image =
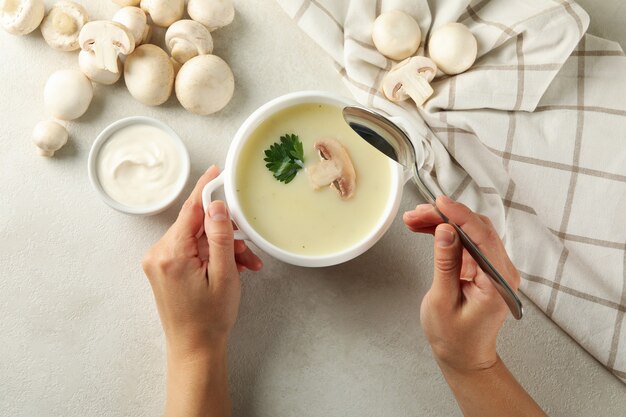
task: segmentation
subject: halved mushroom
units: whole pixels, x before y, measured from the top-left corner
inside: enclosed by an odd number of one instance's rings
[[[213,49],[213,40],[211,34],[207,28],[200,23],[192,20],[181,20],[170,26],[166,33],[165,40],[167,46],[173,59],[179,63],[182,64],[199,55],[207,55],[212,53]]]
[[[382,85],[382,89],[385,96],[390,100],[396,102],[412,98],[417,106],[421,106],[434,92],[429,83],[433,80],[437,72],[437,66],[431,59],[420,56],[405,59],[396,66],[383,78]]]
[[[168,27],[177,21],[182,19],[184,12],[185,0],[141,0],[140,5],[144,12],[150,16],[154,24],[161,27]]]
[[[86,24],[81,31],[79,38],[80,47],[84,51],[95,53],[96,65],[97,67],[114,73],[119,72],[118,63],[118,59],[119,55],[127,55],[133,52],[135,48],[135,41],[131,32],[125,27],[118,23],[110,21],[94,21]]]
[[[126,27],[133,35],[135,42],[135,47],[147,42],[149,39],[151,32],[151,28],[148,22],[147,16],[143,10],[137,7],[123,7],[114,14],[112,21],[119,23]]]
[[[232,0],[189,0],[187,10],[190,17],[194,20],[204,25],[210,32],[229,24],[234,20],[235,10]]]
[[[79,49],[79,35],[83,27],[89,20],[88,12],[83,6],[72,1],[62,0],[54,5],[41,24],[41,32],[46,42],[54,49],[65,51],[73,51]]]
[[[45,13],[45,8],[43,0],[4,0],[0,2],[0,25],[8,32],[14,35],[25,35],[35,30],[41,23]]]
[[[377,17],[373,25],[372,36],[373,41],[378,51],[389,58],[396,60],[403,60],[413,55],[417,50],[421,41],[421,31],[419,25],[413,17],[399,10],[394,10],[383,13]]]
[[[94,82],[105,85],[111,85],[117,82],[121,78],[122,66],[121,61],[118,57],[117,63],[118,63],[118,72],[113,72],[100,68],[96,64],[96,58],[95,53],[81,50],[79,54],[79,66],[81,70],[88,78]]]
[[[311,183],[314,188],[318,189],[329,185],[336,190],[342,199],[347,200],[353,196],[356,188],[356,173],[350,157],[346,149],[340,142],[335,139],[328,138],[316,141],[314,145],[320,156],[321,162],[306,169]]]

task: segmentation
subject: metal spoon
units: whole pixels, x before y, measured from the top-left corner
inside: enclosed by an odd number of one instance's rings
[[[412,171],[412,179],[422,196],[433,206],[444,222],[451,224],[455,229],[460,237],[462,244],[479,266],[492,280],[496,288],[508,306],[514,318],[521,319],[523,315],[523,309],[521,301],[515,292],[478,247],[460,227],[449,220],[436,206],[436,196],[423,181],[419,174],[415,150],[409,138],[400,128],[383,116],[366,108],[354,106],[348,106],[343,109],[343,116],[345,120],[354,131],[371,145],[390,158]]]

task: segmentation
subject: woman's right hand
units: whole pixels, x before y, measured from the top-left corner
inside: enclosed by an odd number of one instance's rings
[[[462,245],[458,235],[452,226],[444,223],[431,205],[423,204],[404,214],[404,220],[408,228],[415,232],[435,234],[433,284],[421,303],[421,324],[441,367],[463,373],[491,368],[499,360],[496,351],[496,340],[500,329],[508,314],[508,309],[488,275],[483,272]],[[520,276],[507,254],[503,244],[489,219],[473,212],[469,208],[446,197],[439,197],[436,203],[439,210],[453,222],[462,227],[497,269],[501,272],[513,289],[518,289]]]

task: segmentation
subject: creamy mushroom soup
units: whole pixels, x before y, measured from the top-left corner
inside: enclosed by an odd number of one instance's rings
[[[301,255],[316,256],[340,252],[358,243],[370,233],[381,219],[390,196],[392,170],[396,169],[392,162],[364,141],[344,122],[340,108],[331,105],[311,104],[302,104],[285,109],[268,118],[253,132],[244,145],[237,161],[235,185],[238,199],[245,217],[254,229],[265,239],[281,249]],[[349,155],[356,175],[353,193],[349,198],[343,198],[339,191],[331,185],[315,189],[307,171],[320,163],[320,153],[314,147],[319,141],[333,139],[342,144]],[[264,151],[286,134],[294,134],[298,136],[304,147],[304,167],[290,183],[279,182],[266,167]]]

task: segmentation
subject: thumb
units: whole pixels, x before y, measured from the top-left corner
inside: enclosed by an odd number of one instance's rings
[[[461,299],[460,277],[462,264],[462,246],[456,232],[452,226],[448,224],[440,224],[435,231],[434,258],[434,275],[432,287],[433,297],[437,298],[443,305],[448,305],[452,307],[458,304]]]
[[[219,280],[224,278],[233,271],[237,271],[236,266],[234,252],[234,233],[232,224],[224,202],[220,201],[214,201],[209,205],[207,217],[205,215],[205,232],[207,236],[209,247],[209,260],[208,268],[210,278],[214,278]]]

